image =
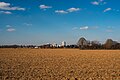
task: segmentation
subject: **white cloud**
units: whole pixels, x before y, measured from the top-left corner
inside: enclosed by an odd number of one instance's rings
[[[3,10],[25,10],[25,8],[17,7],[11,7],[11,4],[10,3],[0,2],[0,9]]]
[[[40,9],[47,9],[52,8],[52,6],[40,5],[40,7],[39,5]]]
[[[55,13],[67,14],[68,13],[78,11],[82,9],[78,8],[72,8],[74,7],[70,8],[66,10],[55,10]]]
[[[56,10],[55,13],[66,14],[69,12],[62,10]]]
[[[72,12],[79,11],[81,9],[79,8],[71,8],[67,9],[68,12]]]
[[[14,29],[13,26],[9,25],[6,25],[7,29],[6,31],[11,32],[16,31],[15,27]]]
[[[10,5],[10,3],[0,2],[0,8],[5,7],[11,6]]]
[[[80,27],[80,30],[88,30],[90,28],[87,26],[83,26],[85,27]]]
[[[80,28],[76,27],[73,27],[72,30],[80,30],[78,29],[83,30],[95,30],[99,28],[98,26],[91,26],[93,27],[85,26],[81,26]]]
[[[5,14],[12,14],[12,12],[8,11],[0,11],[0,13]]]
[[[10,32],[16,31],[16,29],[12,28],[8,28],[7,31]]]
[[[99,2],[95,1],[90,3],[94,4],[92,5],[99,5]]]
[[[91,4],[96,5],[103,5],[108,3],[103,1],[105,0],[99,0],[97,1],[91,2]]]
[[[113,9],[111,8],[106,8],[103,12],[111,11]]]

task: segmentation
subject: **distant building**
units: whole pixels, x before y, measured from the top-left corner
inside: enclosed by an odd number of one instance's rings
[[[36,46],[33,48],[37,49],[40,47]]]
[[[61,45],[58,45],[58,47],[61,47]]]
[[[53,43],[52,45],[53,47],[57,47],[59,46],[55,43]]]
[[[62,43],[62,46],[66,47],[64,46],[66,46],[66,42],[64,40]]]

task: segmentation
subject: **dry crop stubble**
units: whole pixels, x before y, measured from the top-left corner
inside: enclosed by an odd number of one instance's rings
[[[3,80],[120,80],[120,51],[118,50],[88,50],[70,49],[0,49],[0,79]]]

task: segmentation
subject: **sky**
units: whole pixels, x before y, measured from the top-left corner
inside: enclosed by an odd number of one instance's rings
[[[97,40],[103,43],[108,39],[110,38],[116,41],[120,41],[120,35],[119,37],[120,31],[119,33],[120,27],[120,5],[119,7],[120,0],[0,0],[0,45],[11,44],[32,44],[39,45],[49,43],[55,43],[59,44],[63,41],[66,41],[68,45],[69,44],[76,44],[80,37],[84,37],[88,40]]]

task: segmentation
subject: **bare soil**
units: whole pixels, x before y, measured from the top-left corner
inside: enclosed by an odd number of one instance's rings
[[[0,49],[0,80],[120,80],[120,50],[88,50],[70,49]]]

